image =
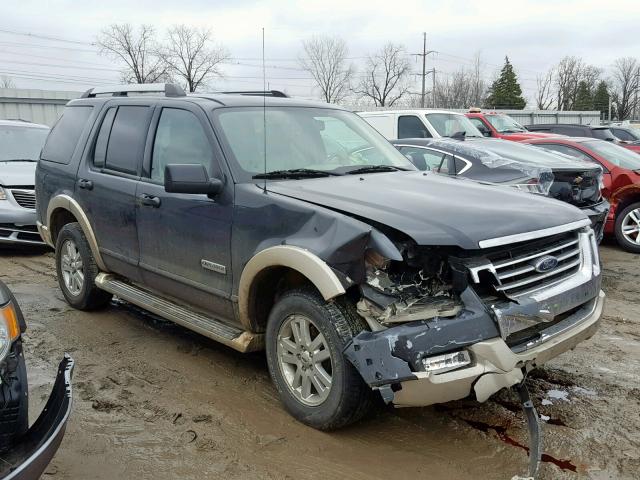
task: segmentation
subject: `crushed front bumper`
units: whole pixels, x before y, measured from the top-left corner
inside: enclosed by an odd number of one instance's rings
[[[591,337],[597,330],[604,305],[605,294],[601,291],[600,295],[564,321],[569,327],[563,329],[561,324],[557,324],[557,333],[535,347],[516,353],[508,346],[502,338],[496,338],[479,342],[469,347],[474,362],[470,367],[435,375],[424,372],[415,372],[416,380],[401,382],[401,389],[394,392],[393,403],[397,406],[422,406],[465,398],[473,392],[478,401],[482,402],[501,389],[510,387],[522,381],[523,377],[523,369],[531,368],[541,365],[564,352],[573,349],[581,342]]]
[[[384,400],[397,406],[424,406],[465,398],[473,392],[479,401],[484,401],[500,389],[514,385],[523,379],[523,370],[531,369],[572,348],[596,332],[604,304],[604,294],[600,289],[600,276],[570,288],[548,289],[546,299],[539,298],[532,304],[512,304],[511,308],[495,309],[493,316],[472,289],[468,288],[460,297],[466,308],[456,318],[414,322],[376,332],[362,332],[345,347],[345,354],[369,386],[380,391]],[[513,326],[513,320],[529,314],[532,306],[545,311],[559,309],[557,314],[562,316],[530,339],[521,343],[508,345],[509,337],[506,327]],[[466,349],[472,360],[468,366],[443,373],[426,372],[422,364],[423,358]]]
[[[57,450],[63,438],[72,406],[72,393],[71,380],[74,364],[73,359],[66,354],[59,366],[56,380],[51,394],[43,411],[31,428],[6,452],[0,454],[0,480],[38,480],[41,476]]]

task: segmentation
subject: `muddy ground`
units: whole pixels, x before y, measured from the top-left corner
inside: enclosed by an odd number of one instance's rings
[[[25,343],[31,387],[32,420],[37,416],[53,382],[56,365],[66,351],[75,357],[74,409],[63,444],[43,478],[50,479],[200,479],[204,478],[299,479],[507,479],[526,472],[526,431],[515,393],[503,392],[482,405],[467,400],[423,409],[383,410],[357,425],[335,433],[319,433],[296,422],[282,409],[268,375],[266,363],[261,354],[242,355],[177,326],[159,320],[127,306],[118,304],[96,314],[76,311],[67,306],[58,290],[51,252],[0,252],[0,278],[13,289],[30,324]],[[640,258],[609,244],[602,247],[607,305],[600,331],[595,337],[536,372],[529,385],[544,419],[544,460],[541,479],[609,478],[632,479],[640,476]]]

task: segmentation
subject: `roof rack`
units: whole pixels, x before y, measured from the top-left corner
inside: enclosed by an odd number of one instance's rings
[[[162,93],[167,97],[181,97],[186,95],[182,87],[178,85],[170,83],[155,83],[151,84],[141,84],[119,85],[108,87],[97,87],[87,90],[82,94],[81,98],[93,98],[98,95],[107,94],[112,94],[112,96],[128,96],[129,93]]]
[[[228,91],[218,92],[218,93],[239,95],[254,96],[276,97],[283,98],[290,98],[287,94],[281,91],[277,90],[270,90],[266,91]]]

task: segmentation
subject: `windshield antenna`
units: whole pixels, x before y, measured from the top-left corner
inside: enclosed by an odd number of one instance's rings
[[[263,193],[266,194],[267,192],[267,137],[266,127],[267,129],[266,120],[266,79],[265,56],[265,30],[262,26],[262,59],[263,81],[263,131],[264,139],[263,137],[264,145],[263,144],[264,152],[264,178]]]

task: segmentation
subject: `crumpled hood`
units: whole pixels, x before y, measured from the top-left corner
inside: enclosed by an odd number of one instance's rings
[[[420,245],[454,245],[466,249],[477,249],[482,240],[544,229],[582,220],[587,218],[580,210],[570,205],[551,199],[510,189],[482,184],[470,180],[423,172],[394,172],[271,182],[267,186],[269,191],[319,205],[386,225],[407,234]]]
[[[35,182],[35,174],[37,162],[11,161],[0,161],[0,185],[7,187],[19,186],[23,187],[28,186],[34,186]]]

